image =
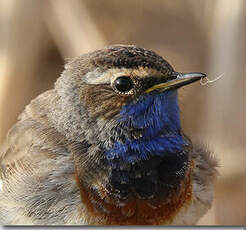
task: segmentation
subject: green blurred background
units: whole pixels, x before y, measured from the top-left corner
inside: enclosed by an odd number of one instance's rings
[[[216,184],[215,197],[213,207],[209,212],[199,223],[203,225],[246,225],[246,142],[245,138],[246,124],[245,120],[246,110],[246,95],[245,91],[246,83],[246,0],[155,0],[151,1],[143,0],[69,0],[27,0],[23,1],[15,0],[0,0],[0,143],[2,142],[8,130],[16,120],[18,115],[33,98],[42,92],[53,87],[53,84],[63,69],[64,59],[76,56],[110,44],[133,44],[154,50],[160,54],[174,66],[175,70],[183,72],[192,71],[206,72],[211,80],[224,73],[222,78],[216,82],[203,86],[197,83],[180,90],[180,100],[183,126],[186,133],[195,139],[201,140],[209,145],[220,160],[220,175]]]

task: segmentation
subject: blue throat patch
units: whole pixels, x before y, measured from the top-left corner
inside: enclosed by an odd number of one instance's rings
[[[180,132],[180,121],[177,90],[160,93],[153,92],[142,96],[134,103],[128,104],[123,107],[120,114],[119,124],[124,134],[124,130],[142,130],[142,135],[137,139],[126,139],[124,142],[116,141],[112,149],[110,149],[106,152],[106,156],[109,161],[116,159],[121,159],[123,162],[132,163],[136,162],[140,160],[145,160],[152,156],[165,156],[165,154],[175,152],[180,152],[186,143]]]

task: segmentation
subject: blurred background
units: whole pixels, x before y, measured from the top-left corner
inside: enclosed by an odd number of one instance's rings
[[[245,120],[246,110],[246,62],[246,0],[178,0],[174,1],[166,0],[126,0],[122,1],[108,0],[48,0],[44,1],[38,0],[0,0],[0,143],[3,141],[8,130],[16,121],[18,115],[31,100],[39,94],[51,88],[63,69],[64,59],[76,56],[110,44],[133,44],[154,50],[170,62],[177,72],[197,71],[206,72],[211,80],[224,73],[222,78],[214,83],[203,86],[197,83],[180,90],[180,100],[184,130],[187,134],[208,144],[220,161],[220,175],[216,184],[215,197],[213,207],[205,217],[198,223],[204,225],[246,225],[246,142],[245,138],[246,124]]]

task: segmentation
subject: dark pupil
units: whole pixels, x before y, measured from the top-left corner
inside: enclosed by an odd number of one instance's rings
[[[115,85],[116,89],[122,92],[125,92],[130,90],[131,88],[132,90],[133,84],[133,83],[129,77],[123,77],[125,76],[121,77],[120,77],[115,80]]]

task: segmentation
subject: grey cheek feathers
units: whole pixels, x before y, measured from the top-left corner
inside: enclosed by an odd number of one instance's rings
[[[57,81],[55,87],[54,93],[55,103],[51,101],[50,107],[50,111],[48,114],[49,119],[55,128],[69,140],[81,142],[85,139],[90,140],[90,143],[98,142],[98,139],[104,139],[104,135],[113,127],[114,121],[107,122],[99,119],[96,122],[91,120],[87,111],[85,107],[81,105],[80,96],[80,89],[79,85],[82,83],[78,79],[78,75],[72,75],[69,71],[65,71],[62,75]],[[82,76],[91,81],[96,80],[101,78],[101,74],[98,70],[94,70],[94,71]]]
[[[122,76],[130,76],[145,77],[143,76],[158,74],[156,70],[140,67],[136,69],[117,68],[109,69],[103,72],[98,68],[81,76],[81,73],[68,68],[57,81],[55,85],[55,91],[57,94],[57,98],[56,102],[51,104],[51,111],[49,115],[49,118],[57,129],[57,130],[63,134],[69,139],[78,141],[83,140],[85,136],[92,139],[96,136],[100,135],[100,130],[104,130],[108,127],[111,127],[111,122],[101,121],[97,121],[97,123],[92,122],[85,108],[81,104],[79,97],[79,93],[80,85],[83,84],[81,81],[83,78],[84,83],[90,84],[109,84],[114,81],[117,77]]]

